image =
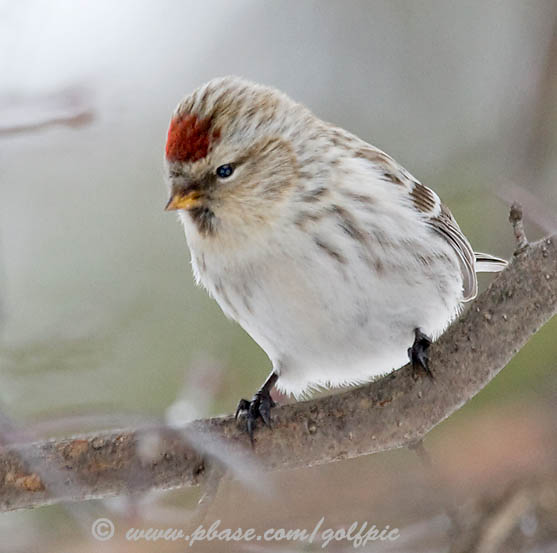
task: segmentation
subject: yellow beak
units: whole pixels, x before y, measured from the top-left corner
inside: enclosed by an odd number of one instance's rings
[[[181,209],[188,210],[192,209],[200,205],[200,198],[201,196],[198,191],[192,191],[185,194],[181,194],[177,192],[172,194],[168,202],[165,207],[165,211],[172,211]]]

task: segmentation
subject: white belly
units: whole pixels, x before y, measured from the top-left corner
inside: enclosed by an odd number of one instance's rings
[[[298,396],[312,388],[337,386],[360,382],[402,366],[407,362],[407,350],[412,344],[416,327],[433,337],[438,336],[457,313],[462,293],[462,283],[457,262],[439,258],[426,265],[396,250],[385,252],[371,263],[360,255],[353,239],[335,244],[335,250],[341,253],[342,261],[316,246],[313,236],[298,231],[297,237],[278,243],[268,243],[248,260],[237,261],[233,256],[223,259],[204,252],[202,263],[199,254],[192,250],[192,263],[199,279],[228,316],[238,321],[242,326],[267,353],[279,375],[277,388]],[[284,250],[284,243],[297,245],[295,250]],[[422,252],[424,256],[432,253],[430,246]],[[453,255],[447,247],[447,256]],[[414,249],[419,247],[419,237]]]

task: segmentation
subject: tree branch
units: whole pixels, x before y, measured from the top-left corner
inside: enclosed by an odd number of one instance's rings
[[[158,488],[199,485],[213,460],[224,461],[254,455],[259,466],[266,470],[288,469],[316,465],[405,446],[417,441],[481,390],[510,360],[537,330],[557,312],[557,234],[518,250],[508,267],[431,348],[431,366],[436,378],[413,378],[411,368],[407,366],[367,385],[323,398],[276,407],[273,412],[274,428],[257,428],[255,448],[251,450],[248,437],[230,416],[194,421],[178,432],[162,428],[156,451],[147,456],[138,453],[144,436],[153,432],[153,428],[98,432],[77,437],[16,445],[12,443],[0,450],[0,509],[7,510],[36,506],[63,501],[97,498]]]

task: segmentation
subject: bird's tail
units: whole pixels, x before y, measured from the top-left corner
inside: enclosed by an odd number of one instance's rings
[[[507,261],[496,257],[489,254],[481,253],[475,253],[476,272],[499,272],[503,270],[507,267],[508,263]]]

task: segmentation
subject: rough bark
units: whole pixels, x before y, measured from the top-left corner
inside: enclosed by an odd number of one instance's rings
[[[158,441],[145,456],[145,441],[156,429],[129,429],[99,432],[72,438],[5,446],[0,451],[0,510],[10,510],[70,500],[80,500],[158,488],[195,485],[201,482],[214,459],[221,461],[253,455],[258,465],[267,471],[316,465],[400,447],[414,443],[480,391],[510,360],[539,328],[557,312],[557,234],[518,250],[508,267],[431,348],[431,368],[436,378],[413,377],[411,367],[407,366],[372,383],[341,393],[318,399],[281,406],[273,410],[273,430],[261,426],[256,430],[255,447],[251,449],[249,439],[230,416],[194,421],[179,431],[157,430]]]

